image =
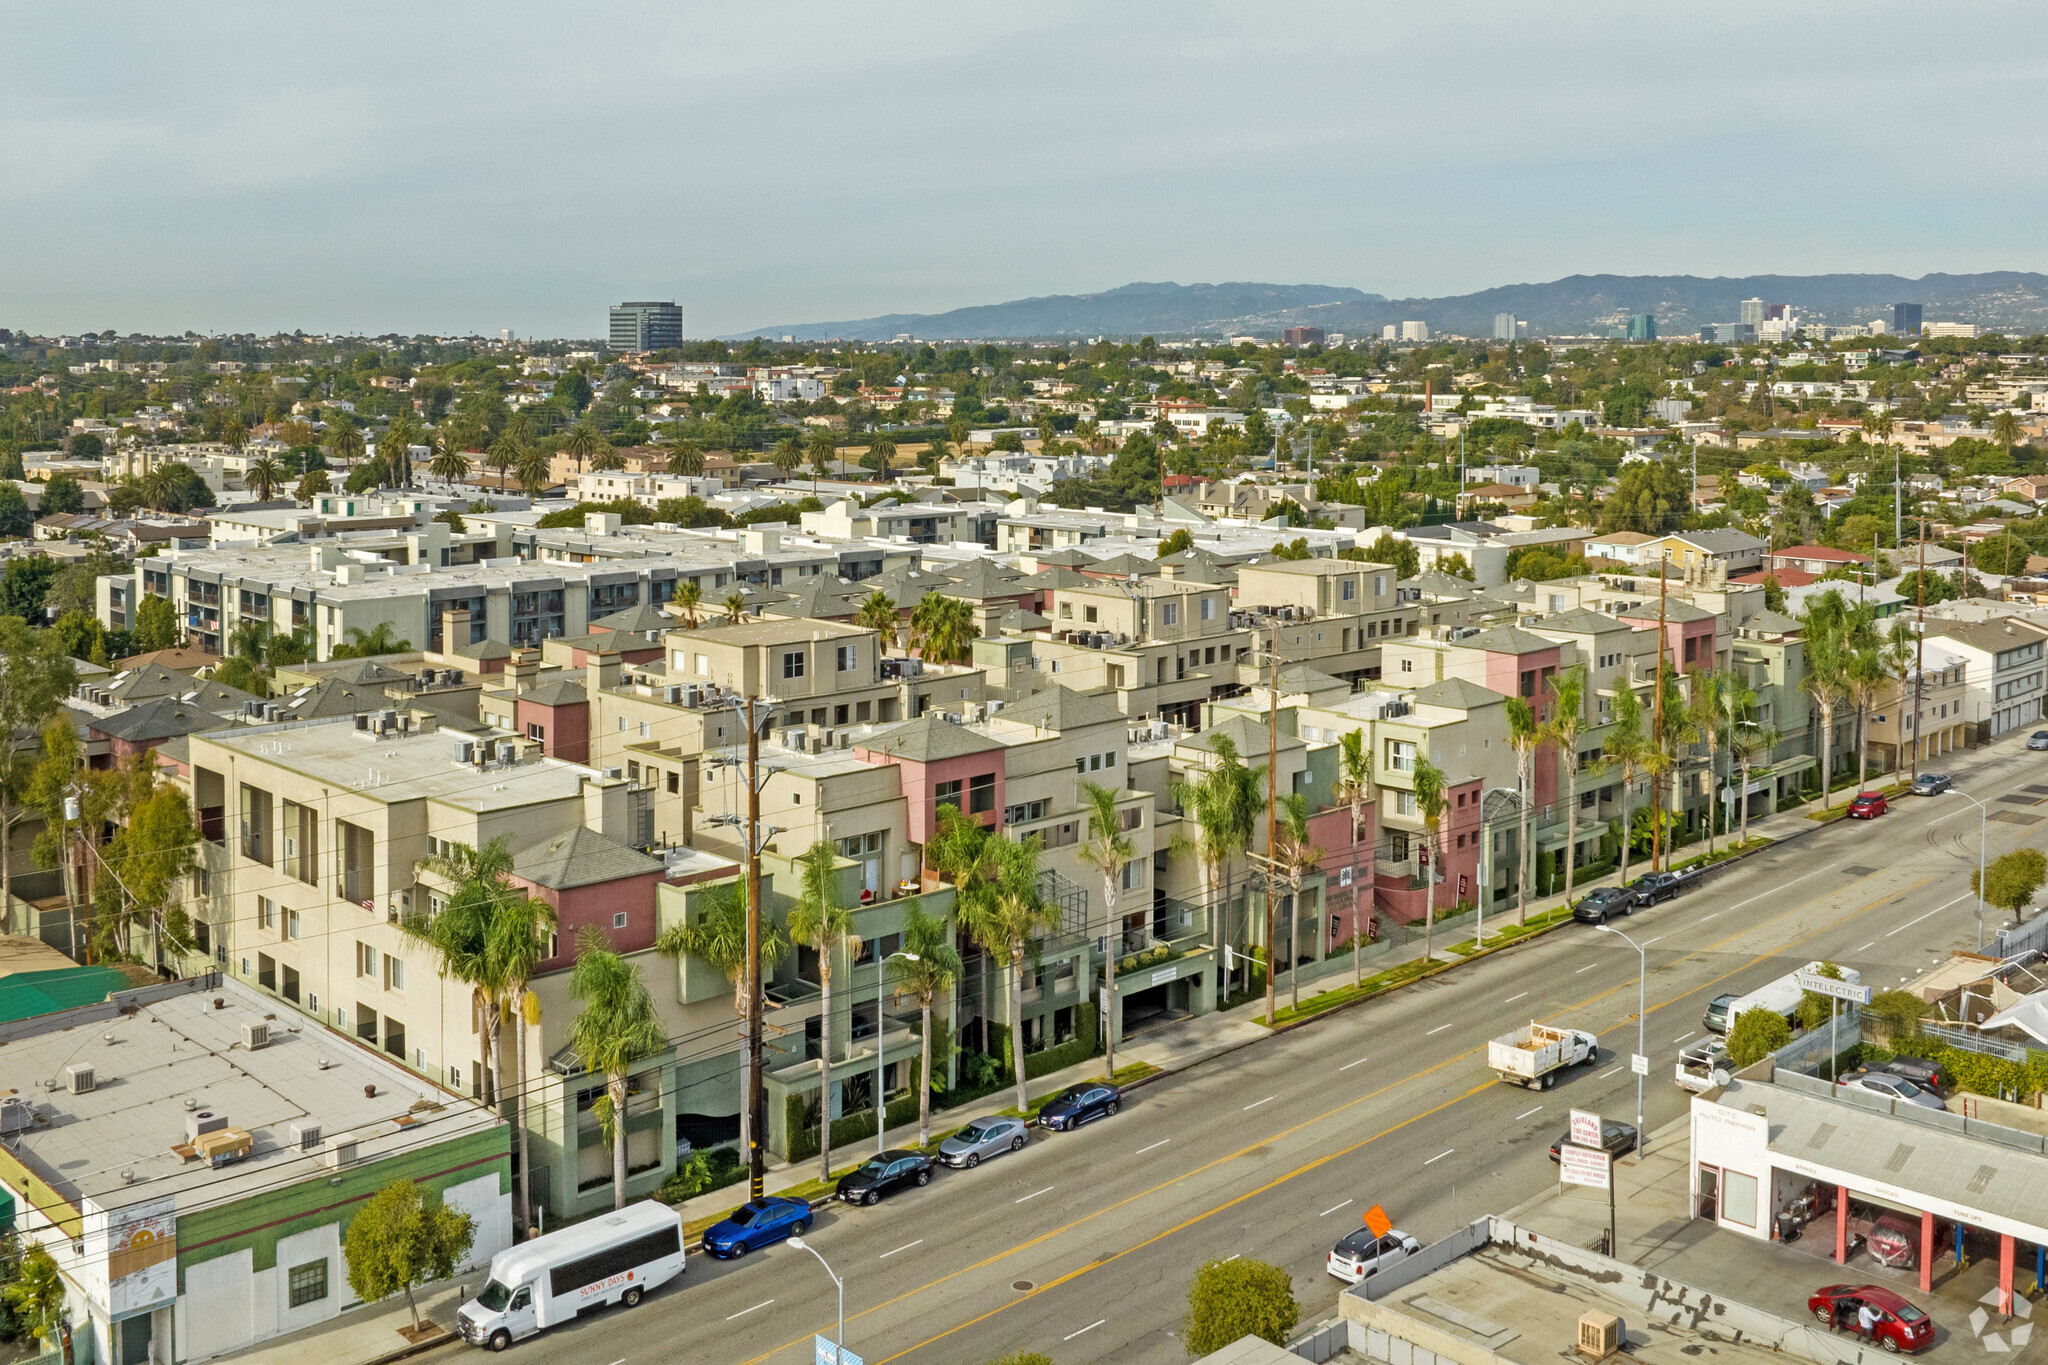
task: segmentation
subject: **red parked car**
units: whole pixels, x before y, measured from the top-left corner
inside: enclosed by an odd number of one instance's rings
[[[1927,1314],[1894,1292],[1876,1286],[1832,1285],[1820,1289],[1809,1299],[1809,1308],[1816,1320],[1823,1325],[1851,1331],[1858,1331],[1858,1310],[1866,1305],[1876,1311],[1877,1319],[1874,1329],[1876,1344],[1889,1353],[1913,1353],[1930,1346],[1934,1338],[1933,1324]]]
[[[1872,819],[1887,812],[1888,807],[1887,798],[1881,791],[1866,791],[1858,794],[1852,799],[1847,812],[1849,818]]]

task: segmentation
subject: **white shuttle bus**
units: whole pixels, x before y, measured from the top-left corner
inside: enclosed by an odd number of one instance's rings
[[[635,1307],[648,1291],[683,1273],[686,1266],[681,1217],[674,1209],[650,1199],[512,1247],[493,1256],[485,1289],[457,1312],[460,1333],[467,1342],[501,1352],[514,1341],[571,1320],[586,1308],[616,1302]]]

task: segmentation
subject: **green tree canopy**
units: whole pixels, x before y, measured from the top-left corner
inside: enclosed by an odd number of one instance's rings
[[[348,1283],[360,1300],[369,1304],[403,1291],[416,1330],[420,1324],[413,1292],[416,1285],[449,1278],[469,1251],[475,1237],[471,1217],[446,1206],[441,1199],[410,1180],[398,1180],[371,1196],[351,1219],[343,1240]]]
[[[1680,530],[1690,503],[1689,473],[1672,461],[1652,460],[1626,466],[1619,474],[1615,491],[1600,505],[1601,529],[1611,531],[1633,531],[1654,535]]]
[[[60,472],[51,476],[42,489],[38,510],[41,515],[69,514],[81,512],[85,509],[85,497],[83,488],[73,476],[67,473]]]
[[[1290,1276],[1284,1268],[1242,1257],[1226,1261],[1209,1260],[1200,1267],[1189,1287],[1189,1310],[1181,1343],[1192,1357],[1214,1353],[1250,1334],[1281,1347],[1300,1320],[1300,1307],[1295,1297]]]
[[[2035,848],[2021,848],[1999,856],[1986,869],[1983,898],[1987,903],[2020,917],[2048,876],[2048,855]],[[1972,870],[1970,882],[1972,893],[1979,891],[1978,873]]]
[[[1747,1010],[1737,1016],[1727,1034],[1727,1051],[1731,1062],[1738,1068],[1748,1066],[1791,1042],[1791,1028],[1785,1018],[1771,1008],[1759,1007]]]

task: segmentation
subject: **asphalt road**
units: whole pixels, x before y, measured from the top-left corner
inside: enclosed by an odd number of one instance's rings
[[[1028,1348],[1065,1365],[1096,1361],[1180,1362],[1186,1282],[1203,1259],[1246,1255],[1288,1268],[1309,1323],[1331,1312],[1341,1285],[1323,1272],[1325,1252],[1375,1202],[1426,1244],[1481,1213],[1505,1211],[1555,1183],[1547,1151],[1574,1106],[1634,1122],[1638,955],[1616,937],[1578,926],[1206,1063],[1130,1094],[1123,1113],[1068,1135],[1038,1135],[1026,1150],[894,1196],[875,1209],[822,1211],[810,1241],[846,1282],[846,1347],[870,1365],[897,1360],[973,1364]],[[1747,990],[1820,956],[1859,968],[1867,985],[1897,985],[1974,943],[1978,808],[1953,795],[1903,799],[1877,822],[1844,822],[1732,868],[1704,887],[1618,923],[1647,950],[1645,1132],[1681,1116],[1688,1097],[1671,1082],[1677,1052],[1701,1033],[1700,1012],[1716,993]],[[712,1365],[795,1365],[812,1360],[812,1333],[834,1330],[834,1285],[810,1254],[783,1246],[730,1264],[692,1253],[686,1277],[634,1310],[609,1310],[512,1348],[530,1365],[648,1365],[680,1359]],[[1546,1093],[1499,1084],[1485,1066],[1486,1040],[1532,1019],[1590,1029],[1601,1035],[1600,1059]],[[2048,760],[2010,740],[1951,764],[1961,786],[2000,814],[2048,817]],[[2040,838],[2036,825],[1994,818],[1988,827],[1989,856]]]

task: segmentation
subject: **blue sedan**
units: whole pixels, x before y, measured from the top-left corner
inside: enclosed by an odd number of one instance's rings
[[[804,1234],[812,1226],[813,1214],[808,1201],[780,1196],[769,1196],[740,1205],[728,1218],[706,1230],[702,1243],[705,1252],[717,1258],[738,1258],[748,1251],[778,1244],[792,1236]]]
[[[1090,1082],[1071,1086],[1053,1097],[1041,1109],[1039,1119],[1041,1126],[1053,1131],[1070,1130],[1091,1120],[1116,1114],[1120,1106],[1120,1093],[1117,1087],[1103,1082]]]

